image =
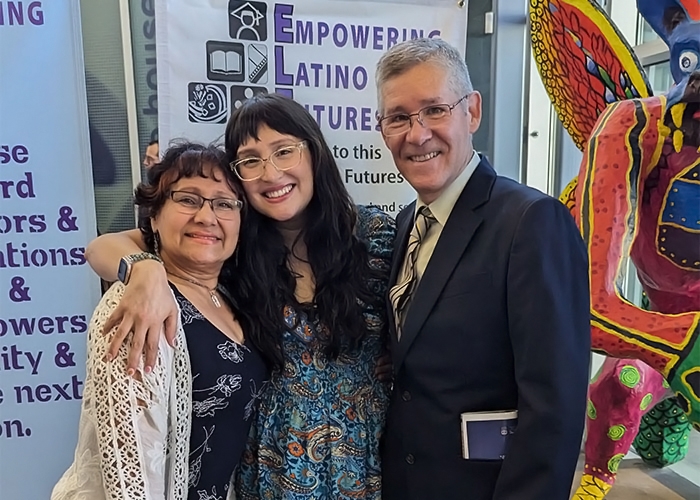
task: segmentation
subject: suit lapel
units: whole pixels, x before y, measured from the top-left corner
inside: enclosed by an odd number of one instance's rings
[[[425,271],[412,299],[405,320],[400,342],[395,345],[394,366],[397,373],[410,347],[427,319],[442,291],[481,223],[483,218],[474,210],[488,201],[496,175],[486,159],[483,157],[458,199],[445,225]],[[402,241],[402,250],[405,251],[406,241]]]

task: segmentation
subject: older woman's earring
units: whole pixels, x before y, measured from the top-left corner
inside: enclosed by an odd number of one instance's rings
[[[160,257],[160,236],[158,231],[154,231],[154,253],[158,256]]]

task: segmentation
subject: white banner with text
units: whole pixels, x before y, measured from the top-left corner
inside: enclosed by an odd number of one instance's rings
[[[412,188],[397,171],[377,129],[376,112],[375,66],[381,55],[398,42],[419,37],[441,37],[465,53],[467,10],[455,0],[419,1],[292,0],[283,2],[243,0],[163,0],[156,3],[156,25],[160,151],[170,140],[182,138],[206,142],[221,141],[228,117],[245,100],[259,93],[276,92],[290,96],[305,106],[320,125],[337,161],[343,179],[356,203],[377,205],[394,215],[415,197]]]

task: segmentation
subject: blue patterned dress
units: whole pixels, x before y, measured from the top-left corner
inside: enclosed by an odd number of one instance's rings
[[[368,247],[371,267],[381,271],[382,279],[369,283],[377,299],[365,308],[365,317],[370,327],[370,332],[358,349],[352,353],[342,352],[336,360],[329,360],[324,353],[323,340],[326,330],[313,316],[313,312],[297,311],[288,305],[284,310],[288,329],[282,336],[284,368],[274,372],[261,400],[256,423],[252,426],[247,448],[241,461],[237,492],[239,500],[262,499],[306,500],[381,499],[381,474],[379,454],[379,441],[382,434],[389,393],[387,385],[377,380],[374,373],[378,357],[385,351],[387,330],[385,301],[395,229],[394,220],[375,208],[359,207],[359,216],[357,235]]]

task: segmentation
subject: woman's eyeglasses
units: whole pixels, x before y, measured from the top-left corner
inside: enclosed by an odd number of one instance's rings
[[[307,147],[306,140],[299,143],[282,147],[273,152],[268,158],[251,157],[238,159],[230,164],[231,168],[242,181],[251,181],[256,180],[263,176],[266,164],[269,162],[277,171],[282,172],[295,167],[301,162],[302,154],[303,149]]]
[[[228,220],[233,219],[235,215],[243,206],[243,202],[237,199],[221,198],[206,198],[198,194],[185,191],[171,191],[170,197],[181,213],[193,215],[201,210],[205,202],[209,202],[211,208],[217,218],[223,220]]]

